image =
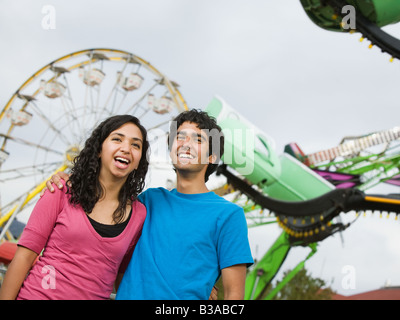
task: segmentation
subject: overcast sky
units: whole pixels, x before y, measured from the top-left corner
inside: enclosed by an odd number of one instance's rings
[[[76,1],[2,0],[0,4],[0,87],[0,103],[2,107],[22,83],[36,71],[55,59],[78,50],[101,47],[125,50],[143,58],[180,85],[181,92],[191,108],[204,108],[216,93],[275,140],[277,154],[283,153],[284,144],[296,141],[306,153],[336,146],[344,136],[366,134],[370,132],[388,129],[400,125],[399,114],[400,61],[389,62],[390,56],[381,53],[378,48],[368,49],[369,41],[359,42],[360,35],[328,32],[317,27],[308,18],[298,0],[275,1],[255,0],[208,0]],[[343,233],[344,246],[337,235],[320,243],[318,253],[305,265],[314,275],[322,278],[341,294],[348,294],[380,288],[388,280],[394,285],[400,285],[400,223],[392,218],[386,219],[362,218]],[[253,254],[260,255],[271,245],[280,231],[272,226],[250,231]],[[44,30],[42,26],[43,15],[42,8],[46,5],[53,5],[56,11],[55,29]],[[355,268],[356,284],[355,289],[345,289],[342,284],[347,264]],[[307,249],[294,250],[282,268],[291,268],[308,254]],[[400,37],[400,25],[387,28],[391,33]]]

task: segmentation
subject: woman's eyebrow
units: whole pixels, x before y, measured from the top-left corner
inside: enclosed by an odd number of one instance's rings
[[[115,132],[111,134],[117,135],[121,137],[125,137],[125,135],[121,133],[117,132]],[[137,141],[143,142],[142,139],[141,139],[137,137],[131,137],[132,140]]]

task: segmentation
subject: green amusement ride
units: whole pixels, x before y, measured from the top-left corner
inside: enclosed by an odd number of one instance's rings
[[[206,110],[217,119],[226,136],[224,163],[217,172],[227,177],[228,185],[236,191],[235,201],[243,207],[246,213],[249,227],[277,222],[283,230],[281,234],[249,273],[246,280],[245,299],[272,299],[287,282],[291,280],[294,276],[317,251],[317,243],[335,233],[346,229],[351,224],[343,224],[340,219],[335,219],[340,213],[374,211],[393,213],[396,219],[400,211],[400,194],[382,195],[372,195],[364,192],[380,183],[388,183],[400,187],[400,126],[381,132],[375,132],[359,137],[344,138],[341,144],[333,148],[307,155],[293,142],[286,146],[283,154],[278,156],[265,135],[219,98],[214,98]],[[372,42],[370,46],[376,45],[393,58],[400,58],[400,41],[381,28],[400,21],[400,0],[300,0],[309,18],[318,26],[330,31],[358,33]],[[308,246],[311,252],[279,284],[276,288],[266,295],[265,291],[274,278],[291,249],[296,246]]]

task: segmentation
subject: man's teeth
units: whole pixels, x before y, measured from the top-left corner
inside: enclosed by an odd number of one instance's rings
[[[178,155],[179,157],[180,158],[193,159],[194,157],[190,154],[180,154]]]
[[[115,160],[129,164],[129,160],[125,159],[126,158],[116,157]]]

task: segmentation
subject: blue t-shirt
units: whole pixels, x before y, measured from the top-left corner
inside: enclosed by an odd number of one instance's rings
[[[139,196],[139,200],[147,207],[147,214],[142,233],[118,290],[116,299],[123,300],[133,299],[138,300],[143,299],[148,300],[201,299],[206,301],[209,297],[213,286],[219,277],[221,269],[238,264],[252,264],[253,261],[248,240],[248,231],[243,209],[212,192],[197,194],[183,194],[175,190],[169,191],[163,188],[153,188],[147,190]]]

